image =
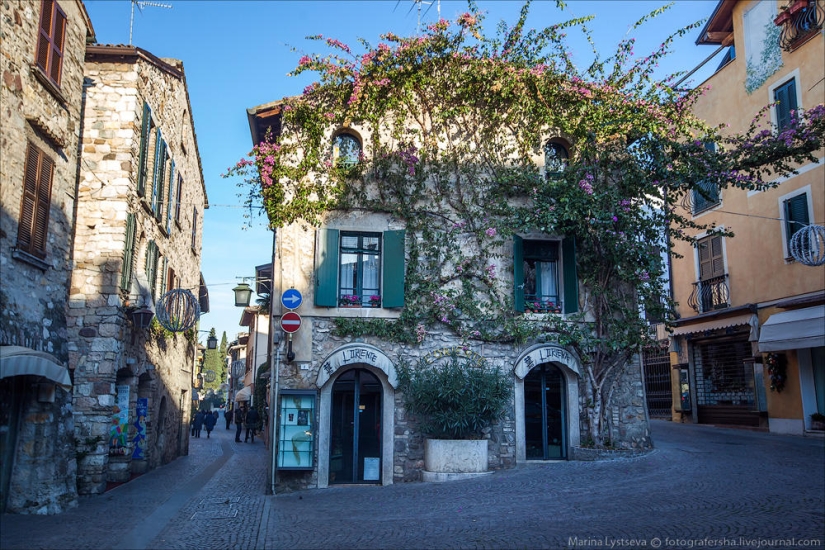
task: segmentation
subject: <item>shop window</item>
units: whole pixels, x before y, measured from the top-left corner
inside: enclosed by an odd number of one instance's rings
[[[405,234],[404,230],[375,233],[322,229],[317,232],[315,306],[330,307],[350,306],[357,307],[402,307],[404,303],[404,242]]]

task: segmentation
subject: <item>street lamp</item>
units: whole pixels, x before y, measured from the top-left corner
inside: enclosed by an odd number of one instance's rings
[[[218,349],[217,348],[217,337],[214,335],[210,335],[207,339],[207,349],[212,350]]]
[[[141,329],[141,330],[149,327],[152,319],[154,317],[154,313],[149,309],[145,306],[144,306],[131,312],[131,319],[136,329]]]
[[[243,282],[236,286],[233,290],[235,297],[235,307],[248,307],[250,303],[251,299],[252,291],[251,287],[247,283]]]

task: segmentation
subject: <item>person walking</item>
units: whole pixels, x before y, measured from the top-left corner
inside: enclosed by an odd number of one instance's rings
[[[236,429],[235,442],[241,442],[240,436],[242,431],[245,419],[245,408],[241,405],[235,409],[234,416],[234,421],[236,425]]]
[[[204,419],[204,425],[207,432],[207,438],[210,438],[211,432],[214,428],[216,424],[217,420],[215,415],[211,413],[207,412]]]
[[[199,410],[195,416],[194,420],[193,429],[194,436],[199,439],[204,420],[204,411]]]
[[[259,416],[255,407],[250,407],[246,414],[246,431],[245,442],[251,438],[251,443],[254,443],[254,439],[255,431],[257,428],[259,420]]]
[[[232,421],[234,411],[231,409],[227,408],[224,412],[224,416],[226,424],[226,430],[230,430],[230,425]]]

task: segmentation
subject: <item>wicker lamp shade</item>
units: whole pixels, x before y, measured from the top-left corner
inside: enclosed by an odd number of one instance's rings
[[[811,224],[800,229],[793,235],[790,244],[790,253],[795,260],[807,266],[820,266],[825,264],[825,227]]]
[[[192,328],[196,323],[200,316],[200,307],[197,299],[189,290],[183,289],[173,289],[161,296],[156,303],[156,317],[158,321],[164,328],[173,332],[181,332]]]

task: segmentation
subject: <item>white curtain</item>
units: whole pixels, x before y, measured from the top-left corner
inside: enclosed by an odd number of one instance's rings
[[[550,300],[557,300],[558,290],[557,279],[558,281],[558,266],[557,262],[537,262],[537,270],[539,273],[540,287],[537,293],[543,301]]]

